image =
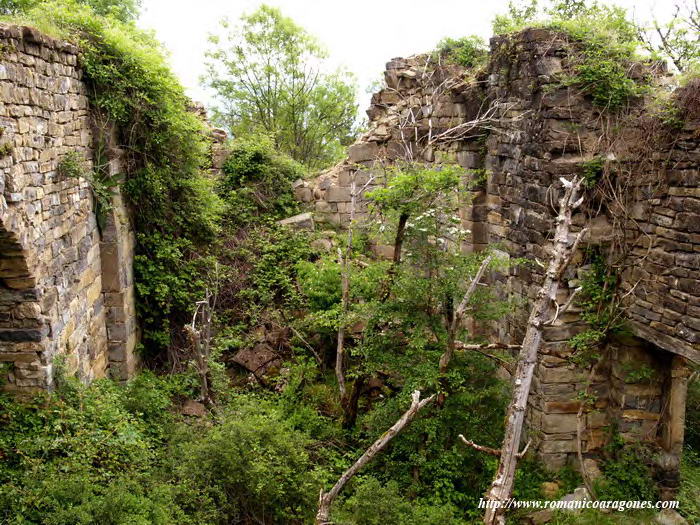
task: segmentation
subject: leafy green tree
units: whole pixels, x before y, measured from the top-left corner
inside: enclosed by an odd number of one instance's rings
[[[141,0],[76,0],[78,3],[90,6],[96,14],[104,16],[111,16],[125,22],[131,20],[135,20],[138,16],[141,4]],[[0,14],[19,14],[46,1],[47,0],[0,0]]]
[[[227,34],[223,39],[217,36],[209,37],[213,46],[207,53],[207,74],[203,83],[215,91],[220,101],[220,106],[214,109],[214,119],[238,137],[256,133],[269,135],[278,149],[310,168],[324,167],[340,157],[344,146],[352,141],[356,112],[354,79],[346,72],[338,71],[332,74],[323,73],[321,65],[327,54],[314,38],[275,8],[263,5],[256,12],[242,17],[240,26],[231,26],[227,20],[221,23]]]
[[[647,49],[653,53],[658,53],[669,59],[680,72],[688,71],[700,58],[700,8],[697,1],[692,2],[685,0],[674,3],[674,14],[668,22],[662,23],[655,19],[651,23],[651,27],[640,27],[640,37]]]

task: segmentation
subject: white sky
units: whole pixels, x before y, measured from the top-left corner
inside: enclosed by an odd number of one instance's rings
[[[329,51],[332,66],[342,66],[356,74],[359,86],[360,111],[363,115],[370,98],[365,91],[372,82],[380,78],[386,62],[391,58],[429,51],[444,37],[457,37],[476,34],[488,39],[494,14],[505,12],[508,0],[266,0],[267,4],[277,7],[321,41]],[[204,51],[208,48],[207,35],[218,30],[220,18],[226,17],[235,22],[241,14],[252,12],[263,2],[255,0],[143,0],[143,13],[139,22],[140,26],[155,30],[158,37],[171,52],[171,64],[185,86],[190,97],[208,105],[212,103],[212,95],[200,86],[199,79],[204,71]],[[673,0],[616,0],[616,4],[635,11],[639,18],[647,19],[653,11],[661,19],[668,17],[673,8]]]

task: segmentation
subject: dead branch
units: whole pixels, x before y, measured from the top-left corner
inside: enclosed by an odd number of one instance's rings
[[[476,274],[472,280],[460,303],[452,316],[448,330],[447,348],[441,357],[439,363],[439,369],[441,374],[445,373],[454,354],[455,348],[455,342],[456,334],[460,326],[470,300],[479,282],[482,278],[493,257],[489,254],[482,262]]]
[[[498,457],[500,457],[502,453],[501,449],[496,449],[491,447],[480,445],[470,440],[468,440],[461,434],[457,435],[466,445],[484,453]],[[527,452],[531,443],[529,439],[523,450],[517,453],[517,456],[520,460]]]
[[[500,457],[501,455],[501,449],[496,449],[486,446],[479,445],[472,441],[467,439],[461,434],[459,434],[459,438],[468,446],[477,450],[493,456]]]
[[[483,344],[467,344],[457,341],[455,343],[455,349],[462,351],[474,351],[493,360],[504,369],[512,376],[515,371],[514,364],[499,356],[486,351],[488,350],[496,349],[513,350],[520,350],[521,345],[515,345],[499,343]]]
[[[308,343],[305,339],[294,327],[290,326],[291,330],[301,342],[305,344],[312,353],[319,366],[323,369],[324,366],[323,361],[317,351],[313,347],[310,343]]]
[[[417,390],[412,393],[412,401],[409,408],[392,427],[380,436],[362,455],[352,466],[343,473],[330,491],[325,492],[321,488],[319,499],[319,506],[315,521],[316,525],[330,525],[330,509],[334,500],[343,488],[352,477],[386,447],[391,440],[412,421],[418,412],[425,406],[434,400],[435,395],[432,395],[420,401],[420,391]]]
[[[480,129],[488,129],[490,124],[497,120],[499,114],[503,114],[513,107],[514,104],[507,104],[503,107],[497,100],[483,112],[478,115],[475,119],[460,124],[448,129],[441,133],[433,137],[428,141],[427,146],[432,146],[436,144],[447,144],[468,138],[473,131]],[[531,111],[524,111],[512,121],[522,120]]]
[[[564,305],[560,307],[556,300],[554,304],[555,305],[556,311],[552,318],[544,324],[551,325],[558,320],[559,316],[566,312],[571,306],[576,296],[582,289],[582,287],[577,287],[570,296]]]
[[[580,206],[584,199],[579,194],[582,179],[576,177],[571,181],[561,178],[565,191],[559,202],[559,211],[551,255],[542,286],[538,292],[530,314],[525,335],[518,359],[511,402],[509,406],[506,421],[506,428],[499,465],[494,479],[486,497],[488,501],[501,502],[497,509],[487,506],[483,521],[487,525],[505,525],[504,503],[511,496],[519,454],[518,449],[521,438],[529,394],[538,353],[542,339],[542,327],[550,316],[551,305],[555,304],[556,294],[564,271],[568,265],[582,235],[578,236],[577,240],[571,243],[569,235],[573,210]]]

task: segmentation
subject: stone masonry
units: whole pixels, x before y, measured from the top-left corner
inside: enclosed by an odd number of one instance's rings
[[[581,175],[590,161],[601,159],[607,175],[598,192],[589,190],[586,208],[574,217],[574,233],[587,226],[586,247],[623,257],[620,291],[625,297],[626,326],[631,334],[614,338],[601,353],[605,356],[592,375],[574,365],[569,339],[587,328],[575,306],[561,316],[554,325],[546,327],[528,410],[528,436],[539,456],[553,469],[575,461],[580,403],[576,397],[588,384],[596,396],[595,407],[583,409],[583,455],[594,457],[615,427],[625,439],[653,442],[677,457],[682,446],[687,361],[700,361],[700,118],[687,113],[683,128],[656,135],[647,127],[645,99],[634,102],[622,121],[592,105],[591,100],[574,87],[562,85],[561,78],[571,67],[576,45],[564,35],[544,29],[529,29],[513,36],[493,38],[487,66],[476,72],[435,62],[434,57],[420,56],[390,60],[385,73],[386,87],[372,97],[369,131],[348,150],[349,158],[311,181],[297,181],[294,193],[313,209],[316,221],[348,226],[352,173],[361,186],[374,174],[374,185],[384,183],[384,167],[397,159],[425,162],[455,160],[471,174],[484,176],[461,211],[464,225],[472,234],[465,251],[479,251],[490,245],[510,257],[545,262],[562,178]],[[522,305],[496,325],[479,327],[493,342],[520,343],[530,308],[543,276],[538,264],[519,264],[504,274],[491,274],[490,281],[503,297]],[[583,248],[568,269],[557,299],[563,305],[579,285],[586,270]],[[660,64],[630,64],[631,77],[651,77],[660,85],[669,79]],[[367,203],[359,196],[358,220],[367,220]],[[671,491],[677,481],[677,470],[665,481]],[[609,186],[616,198],[601,198]],[[608,130],[614,126],[624,129],[614,136]]]
[[[91,169],[94,156],[94,125],[78,60],[78,50],[70,44],[43,36],[32,28],[0,25],[0,146],[2,153],[0,160],[0,362],[10,365],[3,379],[3,388],[21,391],[51,388],[56,357],[64,356],[67,369],[87,381],[110,374],[119,379],[129,378],[137,364],[135,354],[138,332],[134,319],[134,294],[132,268],[134,237],[125,206],[117,192],[103,232],[98,230],[89,183],[85,179],[61,175],[58,169],[60,161],[73,151],[86,160],[86,169]],[[119,172],[119,150],[109,150],[110,166],[113,173]]]

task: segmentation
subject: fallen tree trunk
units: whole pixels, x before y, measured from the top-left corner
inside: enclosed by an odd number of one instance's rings
[[[572,243],[569,238],[572,213],[583,201],[583,197],[579,197],[581,180],[575,177],[571,182],[561,178],[565,191],[559,202],[559,210],[551,255],[542,286],[538,292],[530,314],[513,381],[512,399],[507,412],[505,434],[500,453],[500,459],[496,475],[486,496],[487,504],[484,520],[485,525],[505,525],[505,503],[511,496],[518,459],[523,455],[519,451],[528,399],[538,352],[541,344],[543,326],[550,321],[550,310],[556,302],[556,294],[563,274],[578,246],[579,241],[586,232],[582,230]]]
[[[315,521],[316,525],[330,525],[330,509],[334,500],[346,484],[357,472],[374,458],[379,452],[385,448],[388,444],[404,427],[408,425],[420,410],[435,399],[435,395],[432,395],[420,401],[420,391],[417,390],[413,392],[411,405],[408,409],[391,428],[381,435],[364,453],[351,467],[344,472],[330,491],[325,492],[321,489],[319,500],[319,506]]]

